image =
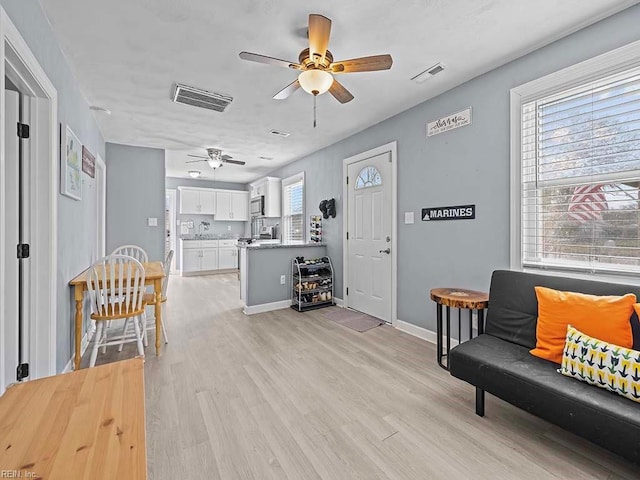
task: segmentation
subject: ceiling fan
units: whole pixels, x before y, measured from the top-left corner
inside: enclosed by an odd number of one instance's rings
[[[308,24],[309,47],[302,50],[299,55],[297,63],[258,54],[243,51],[239,55],[241,59],[250,61],[299,70],[300,74],[296,80],[275,94],[273,98],[279,100],[287,98],[301,87],[315,97],[328,91],[341,103],[347,103],[355,97],[340,83],[332,75],[337,74],[386,70],[391,68],[393,61],[390,55],[378,55],[334,62],[332,53],[328,49],[331,27],[331,20],[319,14],[310,14]]]
[[[194,160],[185,162],[188,163],[207,162],[210,167],[215,170],[216,169],[222,167],[225,163],[241,165],[245,165],[246,162],[242,161],[234,160],[231,156],[227,155],[223,155],[221,150],[213,148],[207,148],[207,156],[188,154],[189,157],[199,158],[201,160]]]

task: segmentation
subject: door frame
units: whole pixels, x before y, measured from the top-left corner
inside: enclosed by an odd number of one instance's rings
[[[106,255],[106,180],[107,168],[105,163],[99,154],[96,157],[96,214],[97,223],[96,242],[96,252],[97,258],[93,260],[96,261]]]
[[[176,255],[177,245],[177,237],[178,233],[177,228],[177,189],[166,189],[165,196],[169,198],[169,220],[171,227],[171,236],[170,247],[174,252],[170,269],[170,273],[177,273],[177,267]]]
[[[391,168],[392,172],[391,191],[392,204],[391,206],[392,238],[391,247],[391,324],[395,326],[397,321],[397,247],[398,243],[397,232],[397,162],[397,141],[391,142],[347,158],[343,160],[343,173],[342,177],[343,191],[343,306],[349,309],[349,299],[347,293],[347,287],[349,266],[348,245],[346,234],[348,227],[348,217],[349,211],[348,196],[347,173],[349,165],[366,159],[375,156],[386,153],[391,154]]]
[[[31,139],[26,158],[30,166],[28,203],[31,207],[27,220],[30,233],[30,242],[39,248],[31,248],[31,257],[26,269],[29,280],[29,302],[25,309],[29,312],[29,324],[24,327],[29,340],[29,349],[30,379],[56,374],[57,262],[57,212],[58,154],[57,91],[5,11],[0,6],[0,113],[5,111],[5,76],[9,77],[23,93],[31,97]],[[5,166],[4,138],[5,126],[5,116],[0,114],[0,177],[4,178]],[[5,230],[5,193],[0,181],[0,231]],[[4,303],[4,287],[6,280],[0,271],[0,304]],[[4,265],[5,240],[0,234],[0,263]],[[0,341],[4,341],[3,322],[0,322]],[[0,368],[0,375],[4,375],[4,368]],[[39,175],[34,175],[35,164]],[[5,385],[3,377],[0,385]]]

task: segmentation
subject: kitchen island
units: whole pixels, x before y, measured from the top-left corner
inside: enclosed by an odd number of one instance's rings
[[[307,259],[318,258],[328,255],[326,245],[317,243],[295,244],[268,243],[264,244],[258,243],[239,247],[240,253],[240,295],[245,304],[244,313],[248,315],[289,307],[291,303],[291,262],[294,257],[303,257]],[[284,284],[280,281],[284,275]]]

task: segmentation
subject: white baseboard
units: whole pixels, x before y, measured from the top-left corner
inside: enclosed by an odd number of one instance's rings
[[[396,320],[394,327],[404,332],[434,344],[437,343],[437,333],[423,327],[418,326],[411,323],[400,320]],[[450,343],[451,347],[457,346],[458,342],[456,338],[451,338]],[[446,342],[446,337],[443,336],[443,342]]]
[[[231,273],[237,273],[239,269],[229,269],[207,270],[188,272],[180,272],[180,276],[185,277],[197,276],[222,274]]]
[[[92,339],[94,335],[96,330],[95,324],[93,321],[84,335],[81,342],[81,351],[80,355],[83,356]],[[71,358],[65,366],[61,373],[67,373],[73,371],[73,364],[75,353],[75,351]]]
[[[65,366],[61,373],[62,374],[71,372],[73,368],[73,357],[72,357]]]
[[[291,299],[286,300],[249,306],[245,306],[243,309],[243,313],[246,315],[251,315],[261,313],[288,308],[291,304]]]

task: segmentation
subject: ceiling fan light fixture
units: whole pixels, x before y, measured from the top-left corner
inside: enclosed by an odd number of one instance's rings
[[[334,80],[332,75],[326,71],[318,69],[312,69],[301,72],[298,78],[301,87],[310,94],[315,95],[320,95],[328,91]]]
[[[192,178],[199,178],[201,174],[201,172],[200,171],[196,171],[192,170],[193,171],[188,171],[189,176]]]
[[[218,158],[213,158],[215,159],[208,159],[207,162],[211,168],[215,170],[216,169],[222,166],[222,160]]]

